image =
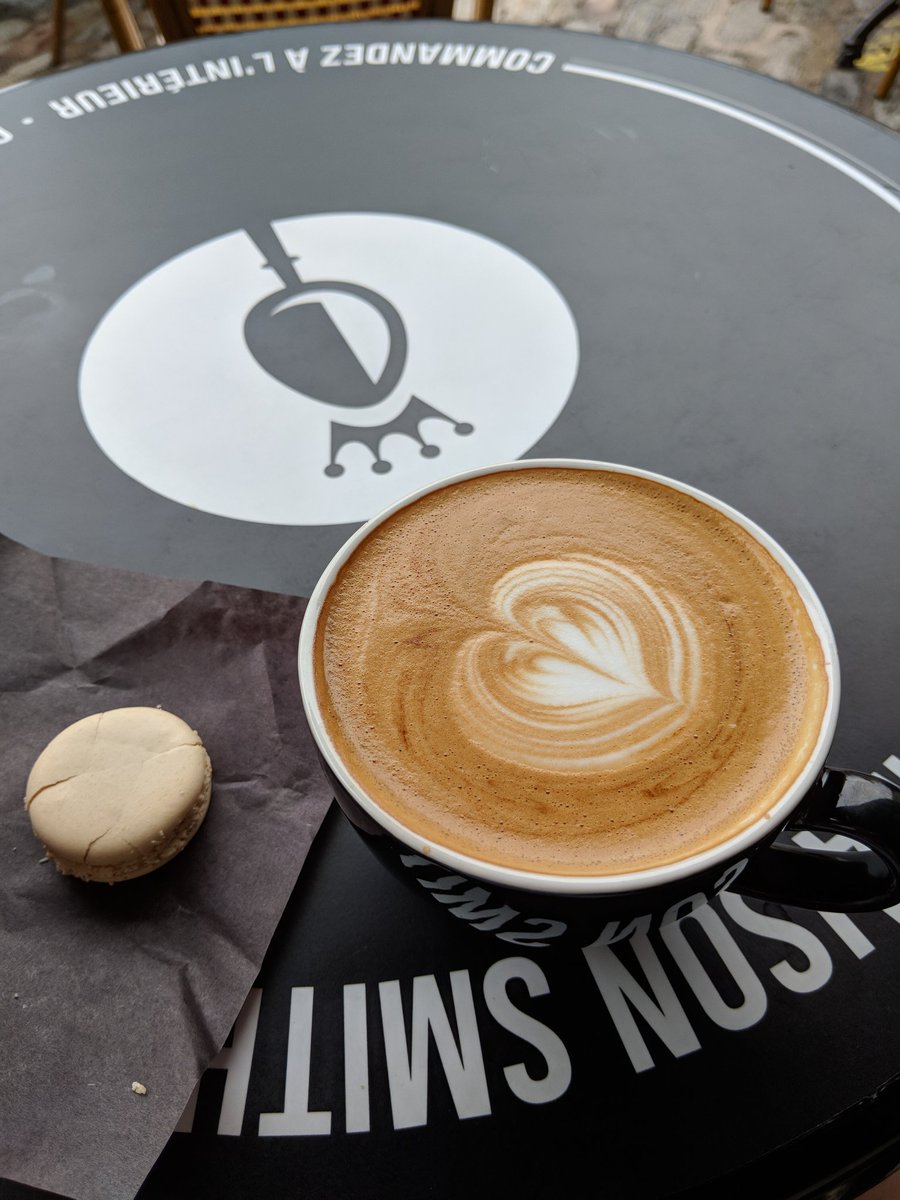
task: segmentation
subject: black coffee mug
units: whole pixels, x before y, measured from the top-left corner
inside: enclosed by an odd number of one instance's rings
[[[837,650],[825,609],[798,567],[772,538],[742,514],[690,486],[647,471],[607,463],[550,459],[498,465],[444,479],[407,496],[365,524],[339,551],[321,577],[309,601],[300,635],[299,670],[304,709],[322,762],[341,808],[381,861],[422,895],[471,927],[519,947],[613,943],[679,919],[730,886],[743,895],[826,911],[872,911],[900,902],[900,792],[878,777],[824,766],[836,725],[840,689]],[[756,822],[714,847],[674,863],[616,875],[560,876],[493,864],[459,852],[416,833],[379,806],[349,773],[324,725],[315,688],[314,653],[316,626],[326,597],[345,561],[377,525],[420,497],[459,481],[498,472],[539,467],[564,467],[617,472],[653,480],[684,493],[728,516],[760,543],[788,574],[807,610],[822,648],[829,690],[815,747],[797,778]],[[864,844],[865,852],[802,848],[789,839],[800,830],[848,836]]]

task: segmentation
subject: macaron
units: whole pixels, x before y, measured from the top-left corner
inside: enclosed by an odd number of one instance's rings
[[[25,804],[35,834],[60,872],[85,880],[114,883],[142,876],[167,863],[187,845],[202,823],[208,809],[212,775],[210,759],[197,732],[172,712],[150,707],[130,707],[93,714],[64,729],[41,751],[28,776]]]

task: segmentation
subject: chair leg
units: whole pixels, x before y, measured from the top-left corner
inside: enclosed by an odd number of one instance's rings
[[[147,0],[148,6],[153,16],[160,36],[165,43],[169,43],[195,37],[197,36],[191,19],[187,10],[187,4],[175,3],[170,0]]]
[[[134,15],[126,0],[102,0],[104,10],[119,48],[122,52],[129,52],[144,49],[145,43]]]
[[[880,79],[875,92],[875,97],[880,100],[884,100],[887,96],[900,71],[900,45],[899,43],[892,61]]]
[[[65,0],[53,0],[52,7],[52,35],[50,65],[55,67],[61,65],[64,52],[65,30]]]

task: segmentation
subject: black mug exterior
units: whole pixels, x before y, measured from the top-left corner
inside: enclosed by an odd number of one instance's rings
[[[900,790],[881,777],[827,767],[788,821],[786,829],[791,835],[803,829],[830,836],[840,834],[863,843],[869,852],[807,850],[786,839],[778,839],[752,857],[735,890],[744,895],[817,910],[847,912],[875,911],[900,902]]]
[[[900,901],[900,791],[880,778],[826,768],[792,815],[752,846],[677,881],[611,894],[565,895],[499,885],[490,880],[446,866],[387,832],[362,808],[320,755],[340,806],[361,837],[391,873],[470,928],[516,946],[531,948],[586,946],[597,942],[611,944],[682,918],[727,888],[748,896],[829,911],[872,911]],[[863,841],[871,853],[804,849],[784,839],[803,829],[829,834],[840,833]]]

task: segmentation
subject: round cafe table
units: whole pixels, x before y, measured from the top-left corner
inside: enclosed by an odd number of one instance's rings
[[[484,463],[539,456],[586,457],[647,467],[707,489],[760,522],[798,559],[830,611],[843,661],[844,699],[832,761],[898,779],[898,594],[900,590],[900,337],[900,143],[892,134],[807,94],[748,73],[653,47],[540,29],[423,22],[316,26],[188,42],[74,70],[0,94],[0,334],[3,346],[0,529],[41,552],[174,577],[207,578],[304,595],[349,531],[393,499],[431,479]],[[405,892],[332,813],[319,837],[229,1047],[216,1060],[141,1195],[428,1197],[534,1196],[584,1185],[607,1197],[849,1197],[887,1174],[900,1159],[900,912],[838,917],[727,898],[696,914],[665,939],[561,955],[515,929],[499,940],[476,903]]]

